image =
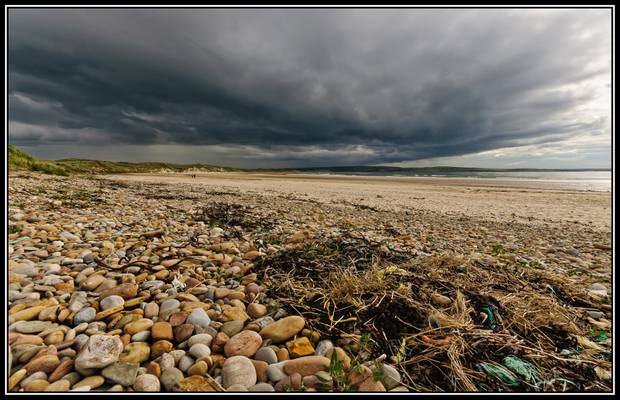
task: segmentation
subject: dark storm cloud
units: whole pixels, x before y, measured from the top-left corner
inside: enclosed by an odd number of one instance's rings
[[[281,161],[301,164],[345,162],[343,155],[349,152],[346,162],[380,163],[473,153],[500,148],[561,141],[582,134],[608,134],[609,117],[610,45],[609,10],[367,10],[62,10],[10,9],[9,14],[9,136],[11,143],[29,145],[64,143],[84,145],[107,144],[248,146],[256,151],[255,161],[277,158]]]

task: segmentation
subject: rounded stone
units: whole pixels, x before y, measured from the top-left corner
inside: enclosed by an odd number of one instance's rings
[[[382,375],[381,381],[387,390],[390,390],[400,385],[401,376],[397,369],[392,366],[388,364],[383,364],[381,367],[382,372],[381,377]]]
[[[335,347],[330,349],[326,352],[325,357],[331,360],[334,352],[336,353],[336,357],[340,362],[341,360],[343,367],[348,370],[351,366],[351,360],[350,358],[342,348],[339,347]]]
[[[47,375],[46,373],[42,371],[38,371],[31,374],[20,382],[19,386],[23,388],[28,385],[31,381],[38,380],[47,380]]]
[[[174,338],[173,334],[172,327],[170,323],[161,321],[162,322],[157,322],[152,325],[151,330],[151,335],[154,340],[158,340],[162,339],[167,340],[173,340]]]
[[[325,355],[329,349],[333,348],[334,346],[333,342],[330,340],[323,340],[319,342],[318,343],[315,349],[315,353],[313,353],[317,356],[325,356]]]
[[[100,307],[103,311],[104,310],[114,307],[123,306],[125,302],[125,300],[120,296],[116,295],[112,295],[101,300],[100,303]]]
[[[260,335],[253,331],[242,331],[229,339],[224,346],[224,351],[227,357],[242,355],[242,356],[251,357],[255,355],[262,343],[262,339]]]
[[[167,369],[175,367],[176,362],[173,356],[169,353],[165,353],[163,354],[162,354],[158,361],[160,366],[161,371],[165,371]]]
[[[204,361],[198,361],[192,366],[187,371],[189,376],[198,375],[203,376],[207,373],[209,368],[208,364]]]
[[[170,341],[164,340],[160,340],[156,342],[151,346],[151,356],[152,358],[156,358],[165,353],[171,352],[174,346]]]
[[[174,337],[175,341],[179,343],[184,341],[190,338],[192,335],[194,331],[194,325],[190,324],[184,324],[177,326],[174,330]]]
[[[206,345],[202,343],[198,343],[193,345],[192,345],[189,350],[189,354],[193,356],[193,357],[197,359],[208,356],[212,353],[211,352],[210,348]]]
[[[193,336],[187,341],[188,346],[191,347],[196,344],[203,344],[207,346],[211,344],[212,340],[212,336],[209,334],[205,333],[201,333]]]
[[[24,387],[24,391],[27,392],[41,392],[45,390],[49,385],[49,382],[43,379],[38,379],[30,382]]]
[[[71,384],[68,380],[62,379],[52,383],[43,390],[46,392],[66,392],[70,390]]]
[[[178,369],[174,367],[166,369],[161,373],[160,380],[166,390],[170,392],[177,382],[181,381],[184,377],[183,373]]]
[[[144,317],[147,318],[152,318],[158,316],[159,312],[159,305],[155,302],[150,302],[145,306],[144,311]]]
[[[124,326],[124,332],[130,335],[133,335],[139,332],[145,331],[153,326],[154,322],[149,319],[144,318],[130,323]]]
[[[74,326],[78,325],[85,322],[89,323],[95,320],[96,312],[95,308],[89,307],[86,308],[84,308],[74,315],[73,322]]]
[[[186,372],[194,363],[194,359],[189,356],[185,355],[179,360],[178,365],[178,367],[181,371]]]
[[[60,364],[60,360],[56,354],[47,354],[49,355],[38,356],[29,362],[25,367],[28,373],[29,374],[33,374],[38,372],[42,372],[46,374],[52,373]]]
[[[246,312],[247,312],[250,317],[255,318],[259,318],[264,316],[267,312],[267,307],[264,305],[257,303],[252,303],[247,306]]]
[[[158,378],[154,375],[148,374],[144,374],[137,377],[133,385],[133,389],[137,392],[160,392],[160,382]]]
[[[273,364],[278,362],[277,356],[275,351],[272,348],[268,347],[264,347],[259,349],[256,353],[254,357],[254,359],[267,362],[269,364]]]
[[[148,341],[151,337],[151,331],[147,330],[144,331],[140,332],[139,332],[131,336],[131,342],[144,342]]]
[[[89,389],[94,389],[100,387],[105,382],[105,378],[101,376],[89,376],[76,383],[72,386],[72,390],[77,388],[87,386],[91,388]]]
[[[132,386],[136,379],[139,366],[139,364],[135,363],[129,363],[117,362],[103,369],[102,374],[104,377],[115,383],[119,384],[123,386]]]
[[[222,385],[227,389],[234,385],[241,385],[246,388],[248,388],[256,384],[257,378],[255,369],[250,359],[244,356],[234,356],[227,359],[224,363],[222,370]]]
[[[140,363],[148,360],[151,352],[150,346],[146,343],[142,342],[136,342],[134,343],[129,343],[125,348],[123,352],[119,357],[119,361],[129,363]]]
[[[249,393],[250,392],[275,392],[275,390],[273,386],[267,383],[259,383],[255,385],[248,388]]]
[[[186,322],[188,315],[187,313],[183,312],[175,312],[171,314],[168,322],[174,327],[180,326]]]
[[[278,343],[286,340],[294,336],[302,330],[305,324],[305,321],[303,317],[295,316],[289,316],[281,319],[263,328],[260,332],[260,336],[266,339],[271,339],[272,343]]]
[[[180,303],[178,300],[174,299],[170,299],[166,300],[160,305],[159,310],[159,316],[163,318],[163,317],[168,316],[173,312],[177,311],[180,307]]]
[[[205,328],[209,326],[211,320],[204,309],[198,308],[192,311],[187,318],[185,322],[193,325],[197,327]]]
[[[244,323],[241,321],[230,321],[224,323],[221,328],[221,331],[228,335],[230,337],[231,337],[240,332],[243,330]]]
[[[317,372],[325,370],[329,367],[330,363],[330,359],[320,356],[308,356],[286,361],[284,368],[284,371],[289,375],[295,373],[299,373],[302,377],[314,374]]]

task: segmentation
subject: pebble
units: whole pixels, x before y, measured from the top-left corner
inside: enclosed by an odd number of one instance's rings
[[[24,387],[28,385],[31,381],[36,380],[47,380],[47,374],[42,371],[38,371],[40,372],[35,372],[31,374],[24,379],[19,383],[19,386],[23,388]]]
[[[68,380],[62,379],[57,381],[56,381],[47,386],[44,390],[46,392],[66,392],[70,390],[71,384]]]
[[[154,340],[158,340],[162,339],[167,340],[173,340],[174,338],[172,327],[169,322],[157,322],[152,325],[151,330],[151,335]]]
[[[176,342],[182,342],[190,338],[192,335],[194,331],[194,326],[191,324],[183,324],[174,328],[174,338]]]
[[[159,307],[159,317],[165,319],[165,317],[170,315],[174,312],[178,311],[180,307],[180,303],[178,300],[174,299],[168,299],[163,302]]]
[[[204,328],[208,327],[211,322],[211,320],[204,309],[198,308],[191,312],[187,318],[186,323],[194,325],[195,327],[199,327]]]
[[[170,354],[172,353],[163,353],[157,361],[159,363],[161,371],[165,371],[167,369],[175,367],[176,363],[176,362],[175,358]]]
[[[255,369],[250,359],[244,356],[234,356],[227,359],[224,363],[222,370],[222,379],[223,387],[227,389],[233,385],[240,385],[246,388],[248,388],[256,384],[257,378]]]
[[[178,381],[174,387],[174,392],[215,392],[216,390],[212,385],[210,380],[203,376],[193,375]]]
[[[107,297],[100,302],[100,306],[102,310],[106,310],[113,307],[119,307],[124,305],[125,301],[122,297],[116,295],[112,295],[112,296]]]
[[[221,328],[221,331],[225,333],[227,336],[231,337],[235,335],[243,330],[244,324],[242,321],[228,321],[223,324]]]
[[[596,319],[599,319],[605,317],[605,313],[600,311],[597,311],[587,310],[586,313],[589,317]]]
[[[94,389],[100,387],[105,382],[105,378],[101,376],[89,376],[76,383],[72,386],[72,390],[83,386],[87,386],[91,389]]]
[[[319,332],[304,328],[306,324],[302,316],[288,316],[289,309],[282,306],[259,281],[261,274],[250,260],[277,254],[285,245],[267,245],[264,249],[247,239],[242,227],[209,228],[209,221],[176,216],[161,202],[143,198],[143,191],[108,203],[115,206],[101,209],[73,207],[70,201],[53,200],[57,208],[33,200],[32,205],[43,206],[36,213],[25,211],[19,216],[21,233],[10,236],[8,268],[9,338],[9,368],[15,371],[9,378],[9,390],[124,392],[214,392],[218,383],[231,392],[272,392],[283,389],[287,381],[295,390],[321,391],[320,380],[332,380],[325,368],[333,351],[350,367],[350,357],[328,340],[321,340]],[[397,370],[385,366],[381,384],[387,391],[402,388]],[[102,183],[99,191],[92,192],[88,185],[79,187],[101,197],[113,197],[125,191]],[[43,186],[57,185],[65,190],[64,184],[44,180]],[[304,229],[301,234],[304,240],[315,236]],[[30,197],[24,197],[26,208],[32,209]],[[200,244],[186,245],[194,239]]]
[[[325,356],[325,355],[329,349],[333,348],[334,346],[333,342],[330,340],[323,340],[317,343],[314,355],[319,356]]]
[[[448,297],[438,293],[433,293],[431,296],[431,300],[438,305],[447,306],[451,304],[452,300]]]
[[[267,307],[264,305],[257,303],[253,303],[249,304],[246,311],[250,317],[255,318],[263,317],[267,312]]]
[[[193,345],[192,345],[189,350],[189,354],[193,356],[194,358],[198,359],[200,358],[209,356],[211,353],[211,349],[206,345],[202,343],[198,343]]]
[[[119,361],[129,363],[140,363],[144,361],[148,360],[151,352],[150,346],[146,343],[142,342],[138,342],[134,343],[129,343],[124,349],[122,354],[118,358]]]
[[[159,379],[155,376],[150,374],[144,374],[137,377],[133,385],[133,389],[137,392],[160,392],[160,383]]]
[[[269,364],[274,364],[278,362],[278,361],[276,353],[272,348],[268,347],[263,347],[257,351],[254,357],[257,360],[264,361],[268,363]]]
[[[190,347],[196,344],[203,344],[207,346],[209,346],[214,338],[209,334],[205,333],[201,334],[197,334],[192,336],[187,342],[188,346]]]
[[[269,380],[275,382],[282,380],[286,375],[284,368],[286,362],[280,362],[272,364],[271,364],[267,366],[267,371],[266,369],[267,375]]]
[[[273,386],[267,383],[257,383],[257,384],[250,387],[248,389],[249,392],[275,392],[275,390]]]
[[[86,307],[88,308],[84,308],[77,313],[74,317],[74,325],[78,325],[85,322],[89,323],[95,320],[96,313],[97,313],[95,309],[91,307]]]
[[[243,331],[231,337],[225,344],[224,350],[227,357],[243,355],[241,356],[251,357],[255,354],[261,346],[262,342],[261,336],[257,333],[253,331]]]
[[[274,343],[278,343],[286,340],[298,334],[303,328],[305,324],[305,320],[301,317],[297,316],[289,316],[281,319],[267,326],[260,331],[260,336],[266,339],[270,339]]]
[[[382,372],[382,376],[381,381],[387,390],[393,389],[399,385],[400,385],[401,377],[399,372],[392,366],[388,364],[382,364],[381,367]]]
[[[83,369],[102,368],[118,360],[120,355],[123,350],[123,344],[118,336],[93,335],[89,339],[85,346],[81,349],[76,358],[75,362],[75,366]]]
[[[49,385],[48,381],[41,379],[37,379],[39,380],[34,380],[24,387],[24,391],[27,392],[41,392],[45,390]]]
[[[132,386],[136,379],[139,365],[140,364],[134,363],[117,362],[108,366],[102,370],[102,375],[107,379],[113,382],[121,385],[126,387],[128,386]]]
[[[167,391],[171,391],[174,386],[175,386],[177,382],[181,381],[184,377],[183,373],[179,369],[172,367],[173,368],[168,368],[162,371],[160,378],[160,380],[166,390]]]
[[[328,368],[330,364],[330,360],[328,358],[320,356],[308,356],[300,358],[287,361],[284,367],[284,371],[289,375],[295,373],[299,373],[302,377],[304,376],[311,375],[319,371],[324,370]]]
[[[331,360],[334,352],[335,352],[338,360],[342,362],[343,366],[345,369],[349,369],[351,366],[351,360],[350,358],[342,348],[339,347],[335,347],[330,349],[326,352],[325,357],[330,360]]]
[[[290,358],[297,358],[305,356],[314,354],[315,350],[307,337],[303,337],[287,342],[286,343],[286,347],[289,352]]]
[[[189,368],[193,365],[195,360],[192,357],[185,355],[179,360],[178,364],[178,368],[182,371],[187,372]]]

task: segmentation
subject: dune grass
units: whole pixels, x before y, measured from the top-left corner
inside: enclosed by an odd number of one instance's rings
[[[67,176],[73,174],[110,174],[133,173],[143,173],[163,171],[182,172],[194,169],[198,169],[202,171],[231,171],[236,169],[202,164],[192,164],[184,165],[155,162],[144,162],[140,163],[77,159],[47,160],[39,160],[16,147],[12,145],[8,145],[8,167],[10,172],[19,171],[32,171],[41,172],[46,174]]]

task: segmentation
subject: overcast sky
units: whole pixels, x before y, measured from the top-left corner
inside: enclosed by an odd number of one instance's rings
[[[115,10],[9,9],[9,141],[39,157],[53,159],[70,157],[132,161],[197,162],[242,167],[283,167],[370,164],[572,168],[611,166],[611,10],[483,10],[413,9],[309,10],[121,9]]]

